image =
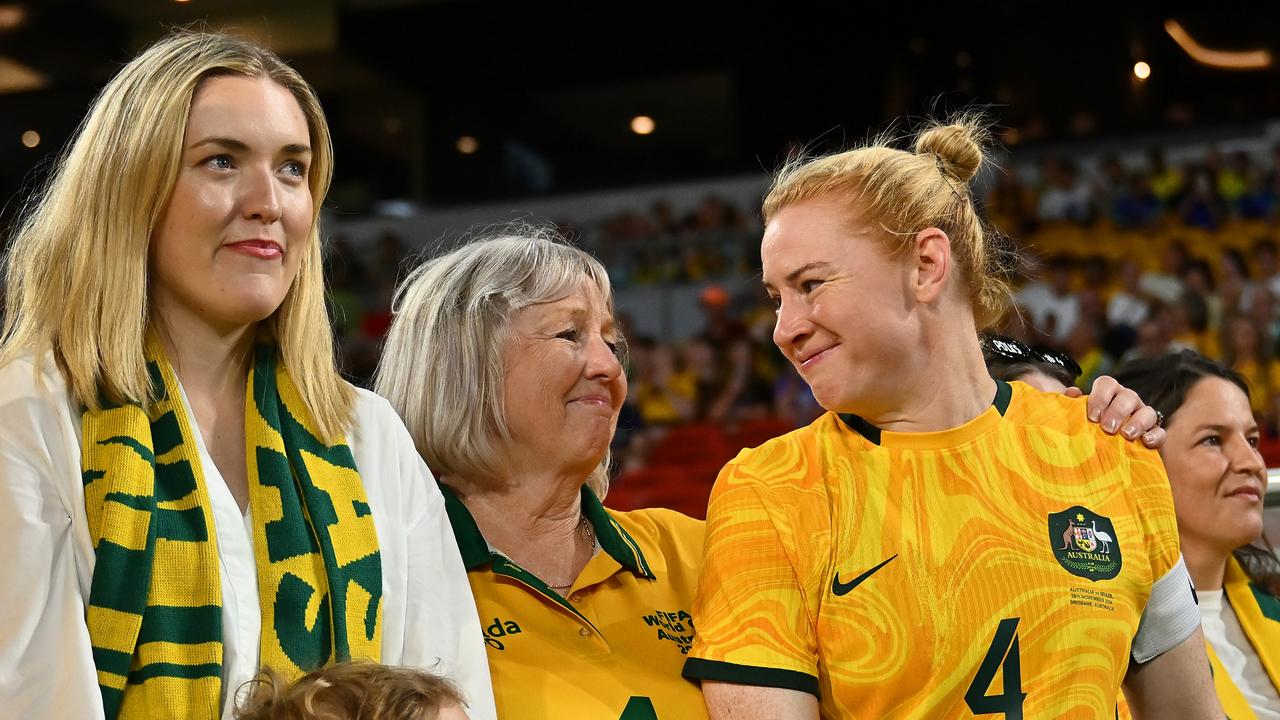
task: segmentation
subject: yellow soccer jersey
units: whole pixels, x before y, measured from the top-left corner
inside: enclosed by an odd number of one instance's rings
[[[583,488],[582,507],[596,534],[600,549],[563,597],[488,545],[467,509],[448,488],[442,487],[448,512],[474,594],[485,637],[499,718],[517,720],[663,720],[707,718],[700,687],[681,677],[681,668],[694,638],[691,607],[704,540],[704,523],[672,511],[659,509],[621,512],[605,509],[589,489]]]
[[[858,418],[828,413],[809,426],[742,453],[721,472],[710,501],[705,561],[694,612],[699,631],[684,672],[689,677],[814,692],[825,718],[1110,718],[1153,583],[1167,576],[1177,582],[1175,601],[1183,639],[1199,622],[1180,556],[1172,498],[1158,453],[1103,433],[1085,419],[1084,401],[1041,393],[1019,383],[998,382],[995,402],[982,415],[956,429],[929,433],[884,433]]]

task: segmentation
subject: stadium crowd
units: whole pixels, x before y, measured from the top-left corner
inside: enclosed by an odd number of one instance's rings
[[[110,81],[11,236],[0,338],[0,559],[18,581],[0,587],[0,705],[20,717],[349,718],[794,718],[1120,715],[1126,702],[1136,717],[1277,717],[1280,567],[1261,533],[1266,476],[1253,415],[1273,422],[1276,248],[1263,215],[1222,220],[1223,182],[1187,178],[1137,227],[1098,213],[1045,214],[1046,197],[1075,181],[1059,165],[1015,251],[987,229],[970,188],[986,163],[988,128],[977,113],[927,123],[906,148],[880,142],[787,166],[762,200],[763,239],[740,210],[709,197],[687,221],[624,215],[597,230],[615,248],[619,284],[695,283],[701,287],[702,331],[678,344],[628,331],[605,265],[552,230],[523,227],[470,241],[407,270],[405,241],[385,234],[367,258],[339,239],[324,258],[320,216],[334,165],[329,130],[314,89],[270,50],[228,34],[178,30],[145,50]],[[1000,331],[1075,354],[1094,393],[1044,392],[994,376],[980,335],[1006,314],[1005,267],[1018,274],[1017,311]],[[1130,358],[1154,365],[1122,386],[1098,373]],[[734,296],[716,279],[758,272],[768,288]],[[653,489],[675,490],[696,519],[659,507]],[[1224,356],[1236,372],[1195,354],[1164,355],[1181,344]],[[870,674],[855,661],[870,649],[894,648]],[[1003,353],[1054,360],[1006,338]],[[665,483],[640,474],[663,466],[685,473]],[[1217,594],[1217,610],[1196,605],[1195,589]]]
[[[1018,311],[998,331],[1027,343],[1058,349],[1077,359],[1083,371],[1077,385],[1087,391],[1096,376],[1113,372],[1126,362],[1188,347],[1223,362],[1249,379],[1253,407],[1268,437],[1275,437],[1280,416],[1280,264],[1277,258],[1276,212],[1280,204],[1280,147],[1268,165],[1239,151],[1226,156],[1212,149],[1195,161],[1172,166],[1157,147],[1139,165],[1125,165],[1116,157],[1101,158],[1088,173],[1072,162],[1050,157],[1032,171],[1001,173],[984,201],[989,223],[1012,239],[1012,279]],[[693,285],[701,287],[702,331],[681,342],[628,333],[630,392],[615,449],[618,468],[631,471],[649,465],[651,451],[673,426],[719,426],[727,438],[744,424],[765,430],[802,426],[822,412],[805,384],[772,345],[773,309],[762,291],[729,294],[719,282],[728,277],[759,277],[759,219],[715,195],[707,195],[684,217],[667,202],[618,214],[590,227],[563,220],[559,228],[603,260],[615,287]],[[327,257],[333,315],[348,375],[367,381],[376,365],[381,339],[389,325],[394,284],[413,265],[415,243],[387,231],[372,246],[358,251],[340,235],[331,243]]]

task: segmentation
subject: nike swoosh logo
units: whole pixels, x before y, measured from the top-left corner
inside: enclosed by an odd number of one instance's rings
[[[832,592],[837,596],[842,596],[847,594],[899,555],[895,554],[877,565],[871,568],[847,583],[840,582],[838,572],[833,579],[832,586]]]

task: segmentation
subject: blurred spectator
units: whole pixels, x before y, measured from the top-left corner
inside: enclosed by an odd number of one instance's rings
[[[1094,214],[1089,186],[1081,177],[1075,165],[1069,162],[1048,159],[1042,169],[1042,180],[1043,186],[1037,207],[1039,219],[1046,222],[1067,221],[1082,223],[1092,221]]]
[[[1119,274],[1120,287],[1112,293],[1107,305],[1106,315],[1107,323],[1111,325],[1125,325],[1136,329],[1146,318],[1149,311],[1149,302],[1145,293],[1140,287],[1141,270],[1138,262],[1129,258],[1121,262]]]
[[[1184,181],[1183,173],[1178,169],[1168,164],[1162,150],[1158,148],[1153,148],[1148,151],[1148,159],[1150,184],[1152,192],[1166,209],[1175,206],[1183,191]]]
[[[1277,262],[1277,244],[1265,236],[1254,241],[1251,252],[1257,274],[1257,282],[1269,289],[1272,296],[1280,297],[1280,269]]]
[[[690,368],[677,368],[676,352],[670,345],[654,343],[650,340],[642,340],[650,345],[645,355],[646,361],[638,370],[638,376],[633,386],[635,403],[641,418],[646,426],[662,427],[689,422],[694,419],[697,408],[697,378]]]
[[[1218,193],[1213,172],[1207,167],[1201,166],[1190,169],[1187,186],[1179,208],[1179,216],[1183,224],[1190,227],[1213,230],[1222,222],[1226,210],[1224,201]]]
[[[1169,306],[1162,304],[1154,304],[1148,317],[1138,326],[1136,342],[1125,354],[1121,364],[1135,360],[1155,358],[1176,350],[1189,349],[1185,346],[1174,342],[1174,331],[1175,323],[1173,313]]]
[[[1144,294],[1165,304],[1177,303],[1183,294],[1184,288],[1182,277],[1189,257],[1184,243],[1180,240],[1173,240],[1167,243],[1161,255],[1159,270],[1144,272],[1139,281],[1139,287]]]
[[[1225,364],[1245,378],[1250,388],[1250,403],[1253,411],[1262,423],[1266,421],[1274,392],[1280,385],[1280,363],[1268,357],[1261,343],[1258,329],[1250,319],[1236,315],[1229,321],[1223,358]]]
[[[1080,300],[1071,290],[1073,263],[1068,256],[1058,255],[1051,258],[1047,266],[1047,281],[1035,280],[1023,287],[1015,296],[1016,303],[1027,312],[1033,324],[1056,342],[1064,341],[1080,319]]]

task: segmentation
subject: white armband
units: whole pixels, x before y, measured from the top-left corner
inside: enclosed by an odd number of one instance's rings
[[[1134,661],[1140,664],[1145,663],[1175,647],[1188,638],[1201,623],[1201,616],[1197,606],[1193,588],[1184,560],[1180,555],[1177,564],[1155,582],[1132,643],[1131,654]]]

